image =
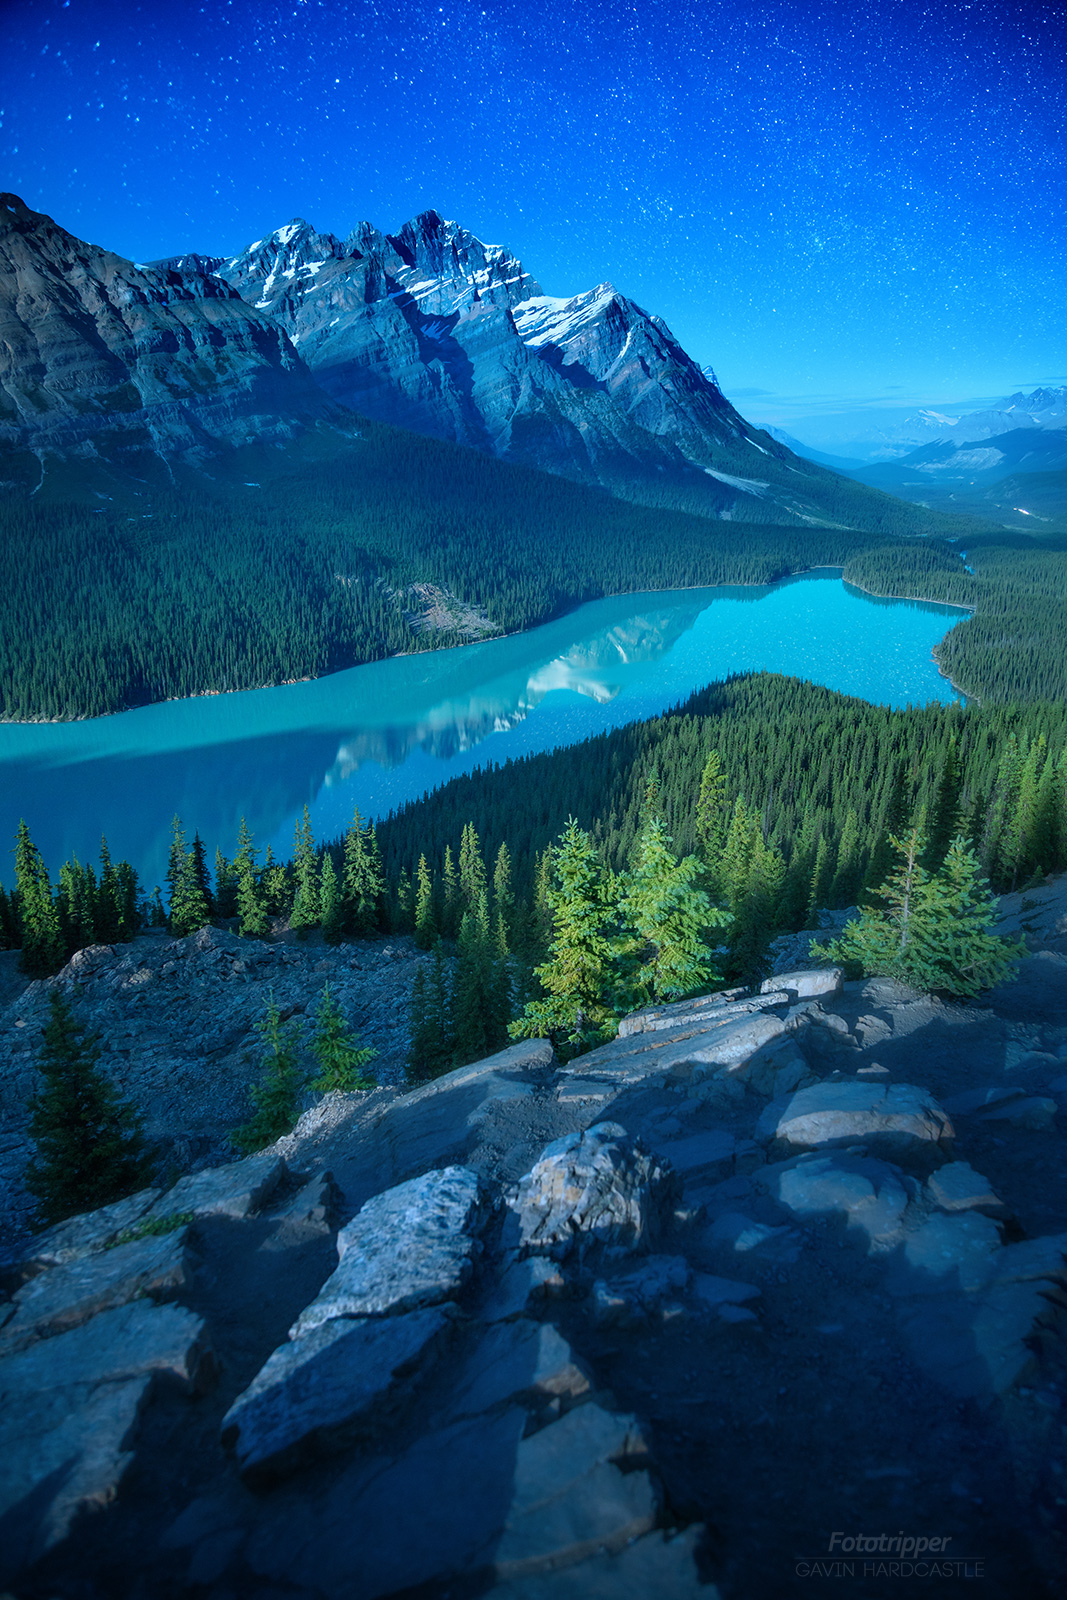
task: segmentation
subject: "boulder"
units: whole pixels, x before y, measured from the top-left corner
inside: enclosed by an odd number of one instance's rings
[[[124,1381],[72,1385],[6,1397],[0,1412],[0,1523],[5,1533],[0,1545],[0,1582],[7,1583],[66,1537],[76,1517],[84,1511],[101,1509],[111,1501],[133,1457],[130,1447],[152,1379],[147,1374]]]
[[[55,1267],[24,1284],[14,1297],[15,1313],[0,1332],[0,1357],[40,1338],[50,1336],[82,1324],[101,1312],[116,1308],[146,1294],[155,1299],[169,1298],[189,1281],[192,1272],[187,1249],[187,1227],[160,1237],[149,1237]]]
[[[803,1158],[762,1169],[757,1179],[780,1203],[798,1217],[839,1213],[847,1219],[848,1228],[860,1235],[871,1254],[892,1249],[903,1237],[905,1212],[910,1199],[900,1171],[889,1163],[861,1155],[843,1152],[834,1156]]]
[[[555,1398],[573,1400],[590,1391],[590,1378],[584,1366],[577,1360],[567,1342],[551,1324],[522,1320],[492,1325],[480,1338],[450,1386],[450,1414],[456,1418],[484,1412],[498,1406],[519,1402],[533,1404]]]
[[[468,1168],[451,1167],[422,1175],[372,1198],[338,1236],[339,1266],[291,1328],[293,1339],[336,1317],[370,1317],[396,1315],[454,1298],[470,1276],[484,1218],[478,1175]]]
[[[654,1244],[673,1209],[677,1185],[671,1169],[630,1138],[619,1124],[605,1121],[581,1133],[570,1134],[548,1145],[530,1172],[521,1181],[512,1204],[518,1218],[520,1242],[525,1249],[565,1255],[575,1244],[603,1244],[647,1250]]]
[[[1003,1204],[988,1181],[965,1162],[955,1161],[947,1164],[931,1175],[926,1184],[926,1190],[929,1197],[941,1210],[951,1212],[975,1209],[1004,1210]]]
[[[838,995],[842,992],[844,980],[844,970],[838,966],[824,969],[815,969],[778,973],[762,982],[760,990],[761,994],[788,991],[792,997],[799,999]]]
[[[340,1318],[314,1326],[301,1336],[278,1348],[224,1417],[221,1432],[223,1443],[233,1446],[242,1473],[251,1481],[277,1476],[322,1453],[371,1434],[391,1419],[454,1325],[451,1309],[437,1307],[386,1318]]]
[[[204,1380],[212,1374],[214,1365],[203,1319],[181,1306],[157,1305],[144,1298],[99,1315],[68,1332],[36,1342],[19,1352],[0,1360],[0,1398],[46,1393],[64,1386],[116,1383],[158,1373],[173,1379],[187,1392],[203,1386]]]
[[[825,1081],[795,1092],[775,1120],[772,1135],[790,1144],[816,1146],[874,1138],[887,1138],[900,1142],[935,1144],[955,1137],[948,1115],[926,1089],[908,1084],[848,1080],[844,1081]]]
[[[277,1191],[287,1177],[286,1161],[280,1156],[264,1152],[220,1167],[190,1174],[180,1179],[155,1202],[149,1214],[155,1216],[191,1213],[195,1217],[218,1216],[241,1219],[259,1210]]]

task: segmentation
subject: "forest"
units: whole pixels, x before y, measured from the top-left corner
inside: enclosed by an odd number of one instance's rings
[[[0,510],[0,555],[7,578],[6,603],[0,614],[0,717],[9,721],[94,716],[153,701],[314,677],[394,653],[465,643],[463,631],[422,629],[411,586],[434,584],[484,616],[486,632],[513,632],[549,620],[579,603],[613,593],[727,583],[762,583],[812,566],[839,565],[921,532],[955,525],[884,496],[870,527],[768,526],[634,504],[595,489],[382,425],[364,423],[360,438],[317,462],[256,450],[243,462],[248,481],[229,472],[212,483],[190,477],[177,488],[118,494],[100,506],[8,498]]]

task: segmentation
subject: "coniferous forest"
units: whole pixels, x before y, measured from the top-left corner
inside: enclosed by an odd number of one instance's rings
[[[598,490],[370,422],[346,453],[296,471],[250,456],[249,479],[122,494],[96,508],[68,501],[10,500],[0,521],[0,554],[8,580],[7,602],[0,617],[0,717],[17,720],[93,716],[152,701],[313,677],[393,653],[466,642],[463,625],[422,628],[412,586],[432,584],[478,615],[485,632],[509,632],[537,625],[585,601],[611,593],[729,583],[758,584],[813,566],[860,562],[857,580],[884,594],[891,574],[930,575],[939,599],[962,562],[941,536],[980,525],[923,513],[886,495],[878,518],[836,526],[764,526],[633,504]],[[997,607],[1052,603],[1055,556],[1041,547],[1013,554],[996,546],[973,597],[966,584],[951,597],[993,616]],[[997,662],[998,621],[970,667],[969,659],[953,660],[972,693],[1013,692],[1010,663]],[[1050,683],[1056,674],[1042,635],[1036,647]],[[935,546],[913,544],[923,534],[938,536]]]

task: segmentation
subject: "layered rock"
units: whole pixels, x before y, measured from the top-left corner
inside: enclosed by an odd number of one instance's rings
[[[49,453],[119,456],[145,452],[208,454],[221,441],[232,444],[255,438],[286,439],[310,423],[336,415],[281,329],[219,278],[202,271],[183,272],[170,266],[142,267],[76,237],[11,194],[0,195],[0,444],[34,451],[42,461]]]

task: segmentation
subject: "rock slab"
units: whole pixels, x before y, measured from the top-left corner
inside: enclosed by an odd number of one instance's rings
[[[222,1420],[222,1442],[233,1446],[242,1473],[251,1480],[280,1475],[319,1454],[363,1436],[370,1436],[409,1393],[412,1379],[425,1369],[454,1323],[448,1311],[437,1307],[386,1318],[336,1319],[316,1325],[300,1337],[278,1348]]]
[[[476,1172],[454,1165],[406,1182],[372,1198],[338,1236],[339,1266],[290,1330],[293,1339],[336,1317],[369,1317],[394,1316],[454,1298],[471,1274],[483,1217],[480,1183]]]

